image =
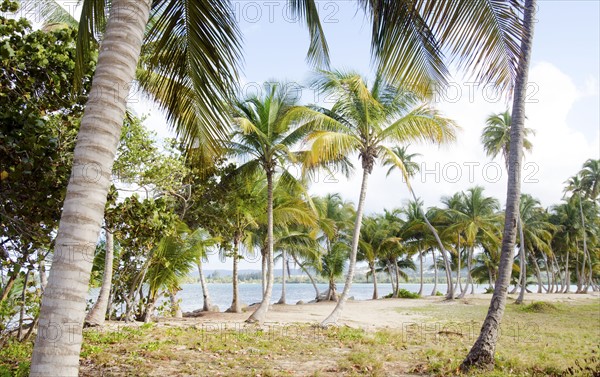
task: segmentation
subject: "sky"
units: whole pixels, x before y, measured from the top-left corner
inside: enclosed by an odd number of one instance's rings
[[[559,203],[563,195],[564,181],[576,173],[588,158],[600,159],[600,0],[565,0],[561,1],[539,0],[536,21],[526,109],[526,127],[534,129],[532,153],[527,153],[523,173],[522,191],[539,199],[544,207]],[[452,78],[448,91],[439,94],[433,102],[448,117],[454,119],[461,128],[456,143],[440,148],[429,145],[410,145],[410,151],[422,154],[416,161],[421,165],[421,173],[416,175],[412,183],[417,195],[423,199],[426,207],[441,205],[440,198],[477,185],[483,186],[487,195],[496,197],[504,205],[506,193],[506,174],[501,156],[493,161],[486,157],[480,142],[480,135],[488,115],[506,110],[511,106],[482,84],[472,82],[460,73]],[[308,47],[308,32],[302,23],[290,14],[285,1],[242,1],[232,1],[237,21],[244,37],[244,59],[240,83],[243,90],[256,91],[264,81],[275,79],[306,84],[312,71],[305,58]],[[370,52],[370,26],[362,11],[357,10],[355,1],[317,1],[330,51],[332,68],[356,71],[367,77],[372,77],[373,69]],[[408,199],[408,193],[398,173],[385,178],[387,169],[377,165],[370,179],[366,203],[367,214],[402,206]],[[309,190],[315,194],[338,192],[348,200],[357,201],[360,187],[360,173],[348,180],[338,175],[324,183],[324,174]],[[162,138],[171,134],[163,116],[153,105],[133,94],[131,105],[140,114],[150,114],[145,124]],[[319,101],[318,93],[303,88],[303,100],[309,103]],[[229,268],[211,259],[208,268]],[[247,265],[242,268],[254,268],[258,265]]]

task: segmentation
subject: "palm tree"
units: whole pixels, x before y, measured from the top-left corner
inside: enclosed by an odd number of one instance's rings
[[[397,146],[392,148],[392,150],[398,158],[397,160],[392,156],[384,161],[384,166],[390,166],[390,167],[387,173],[388,176],[394,169],[399,167],[403,175],[403,178],[412,197],[415,202],[419,202],[409,180],[419,171],[419,165],[412,159],[420,154],[411,154],[407,152],[407,146]],[[454,293],[451,276],[450,262],[443,244],[437,231],[431,224],[425,213],[422,210],[421,206],[418,206],[419,210],[427,226],[432,233],[442,256],[444,262],[448,287],[447,298],[454,298]],[[436,279],[437,277],[437,268],[436,270]],[[422,289],[422,280],[421,282],[421,291]],[[434,252],[432,248],[432,253]]]
[[[525,0],[521,44],[517,60],[517,68],[514,85],[509,153],[508,158],[508,174],[507,195],[499,272],[491,302],[479,336],[460,367],[461,371],[468,371],[471,367],[488,368],[494,365],[494,355],[506,302],[508,287],[512,270],[514,248],[516,237],[516,227],[519,209],[521,173],[521,165],[523,149],[526,91],[533,39],[534,23],[534,15],[536,7],[536,0]]]
[[[317,236],[317,240],[323,249],[321,254],[321,258],[317,260],[313,259],[313,267],[324,277],[328,279],[329,285],[326,300],[338,301],[337,289],[335,283],[335,279],[343,273],[344,265],[348,256],[348,245],[350,238],[350,233],[356,216],[352,202],[343,201],[339,194],[328,194],[323,197],[317,197],[313,199],[314,205],[318,214],[319,232]]]
[[[462,193],[461,198],[455,209],[450,209],[454,216],[454,223],[447,228],[449,232],[455,231],[463,234],[465,245],[468,249],[467,264],[467,288],[461,292],[458,298],[463,298],[471,284],[471,293],[473,293],[473,283],[471,275],[472,262],[476,245],[481,243],[482,237],[494,240],[499,232],[499,221],[500,217],[498,213],[499,205],[497,199],[484,196],[482,187],[477,186]]]
[[[165,289],[173,298],[180,289],[179,283],[180,279],[188,275],[195,266],[200,258],[205,255],[206,248],[214,245],[220,240],[209,236],[208,232],[200,228],[195,231],[191,231],[186,224],[180,222],[177,226],[174,234],[163,237],[149,258],[149,262],[147,271],[145,275],[145,280],[148,285],[148,301],[144,315],[144,321],[149,322],[154,310],[154,306],[161,290]],[[171,301],[177,306],[175,300]],[[177,311],[176,307],[173,311]]]
[[[553,225],[548,222],[546,211],[540,205],[538,200],[527,194],[522,194],[520,202],[520,217],[522,224],[522,231],[519,236],[520,240],[520,247],[527,249],[521,253],[528,256],[527,250],[535,250],[548,255],[552,254],[551,245],[552,237],[555,229]],[[527,258],[520,261],[520,269],[524,271],[519,275],[522,276],[522,288],[516,303],[521,304],[524,298],[524,292],[526,288],[526,274],[525,267],[527,263]]]
[[[90,311],[86,316],[85,323],[91,326],[98,326],[104,323],[107,311],[112,279],[113,271],[114,236],[112,232],[106,229],[105,230],[105,246],[103,279],[100,291],[97,300]]]
[[[319,108],[307,112],[306,117],[322,130],[311,133],[308,140],[313,144],[304,161],[305,167],[311,168],[324,163],[342,161],[354,153],[358,153],[362,163],[363,175],[351,247],[350,260],[346,281],[341,297],[332,313],[322,322],[323,326],[336,323],[343,309],[353,279],[368,180],[377,159],[382,158],[394,160],[399,168],[405,168],[398,157],[385,143],[405,143],[415,141],[431,141],[435,143],[445,143],[455,140],[455,128],[453,122],[443,117],[435,110],[421,103],[423,99],[410,92],[385,84],[380,77],[376,78],[370,90],[362,78],[357,73],[333,72],[321,72],[316,75],[315,83],[324,93],[334,95],[337,100],[330,110]]]
[[[583,267],[586,263],[586,260],[590,259],[588,250],[587,239],[587,235],[584,211],[583,208],[583,196],[582,191],[584,190],[584,186],[582,180],[578,174],[567,181],[567,186],[564,191],[569,191],[573,193],[573,196],[576,196],[578,200],[580,216],[581,233],[583,242]],[[591,277],[592,271],[592,265],[590,260],[590,266],[589,277],[584,286],[582,290],[583,293],[587,293],[592,279]],[[585,268],[582,268],[582,274],[584,274]]]
[[[305,127],[295,128],[292,110],[298,109],[295,105],[298,97],[289,91],[289,86],[277,84],[268,84],[263,97],[252,95],[247,98],[241,99],[235,102],[233,119],[237,129],[229,145],[231,154],[246,161],[236,170],[243,177],[250,177],[262,170],[266,176],[267,186],[266,257],[268,268],[266,289],[261,303],[255,312],[248,318],[248,322],[264,322],[272,294],[274,265],[273,254],[273,224],[274,180],[276,173],[280,173],[279,184],[292,186],[298,184],[285,167],[285,162],[296,162],[296,155],[289,150],[306,136],[309,129]]]
[[[359,242],[359,248],[357,258],[359,261],[363,260],[367,262],[369,269],[369,273],[373,279],[373,294],[372,299],[378,299],[376,266],[378,259],[382,256],[390,254],[392,249],[396,248],[400,248],[400,238],[394,235],[396,230],[393,223],[381,215],[376,217],[368,217],[364,219]]]
[[[508,156],[510,149],[510,134],[511,116],[508,110],[505,112],[488,116],[485,127],[482,132],[481,139],[486,155],[494,159],[501,153],[508,171]],[[526,275],[526,255],[524,246],[521,242],[519,255],[520,259],[520,269],[519,284],[522,285],[517,303],[522,302],[522,297],[526,288],[524,284],[524,280]],[[524,151],[530,152],[533,147],[532,143],[527,137],[535,134],[534,130],[528,128],[524,128],[523,143],[523,147]],[[518,224],[518,230],[521,240],[523,232],[521,221],[519,219]]]

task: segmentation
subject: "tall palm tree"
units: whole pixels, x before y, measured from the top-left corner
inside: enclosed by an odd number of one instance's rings
[[[353,279],[368,180],[377,159],[383,158],[395,161],[398,168],[405,169],[398,156],[385,143],[399,144],[417,141],[429,141],[440,144],[453,141],[455,137],[455,127],[453,122],[441,116],[437,111],[422,103],[425,99],[403,89],[386,84],[381,77],[377,77],[370,88],[362,77],[356,73],[320,71],[316,76],[315,84],[323,92],[336,98],[331,110],[320,108],[308,112],[304,115],[320,129],[310,135],[311,148],[306,155],[304,161],[305,167],[311,168],[324,163],[342,161],[357,152],[362,164],[363,175],[351,248],[350,261],[345,286],[339,301],[332,313],[321,324],[325,326],[336,323],[343,309]]]
[[[517,66],[514,85],[510,141],[510,148],[508,158],[508,177],[506,206],[499,272],[491,302],[479,336],[460,367],[461,371],[466,371],[473,367],[488,368],[494,365],[494,355],[506,302],[508,287],[512,270],[514,248],[516,237],[516,227],[519,208],[521,173],[521,165],[523,149],[526,92],[533,39],[534,27],[534,15],[536,7],[536,0],[525,0],[524,5],[521,44],[516,60]]]
[[[577,197],[578,201],[580,216],[581,234],[583,242],[583,259],[584,261],[583,266],[585,266],[586,261],[590,259],[587,241],[587,234],[583,203],[584,193],[583,195],[584,186],[582,180],[579,175],[575,175],[577,176],[571,177],[566,183],[568,184],[564,191],[568,191],[572,192],[574,197]],[[589,277],[584,286],[582,290],[583,293],[587,293],[590,285],[591,281],[592,266],[590,261],[590,266]],[[583,274],[584,269],[582,269]]]
[[[348,244],[350,240],[351,231],[356,215],[353,204],[342,199],[340,194],[328,194],[323,197],[316,197],[313,201],[318,214],[319,232],[317,236],[317,240],[323,249],[320,260],[313,260],[313,267],[324,277],[328,279],[329,285],[326,300],[338,301],[337,289],[335,283],[335,279],[343,273],[344,265],[348,256]]]
[[[486,154],[493,159],[502,154],[505,164],[508,170],[508,156],[510,149],[510,136],[511,116],[508,110],[505,112],[488,116],[485,127],[482,132],[481,139]],[[522,297],[526,288],[524,284],[524,280],[526,276],[526,261],[527,259],[524,246],[521,241],[519,257],[521,269],[520,267],[519,285],[522,285],[517,303],[522,302]],[[528,128],[524,128],[523,143],[523,147],[524,151],[529,152],[533,149],[533,145],[527,137],[535,134],[534,130]],[[521,240],[523,232],[521,221],[519,219],[518,224],[518,230]]]
[[[522,223],[522,230],[519,235],[520,241],[520,247],[529,250],[535,250],[547,254],[552,254],[551,245],[552,236],[555,229],[553,225],[549,223],[546,215],[546,211],[541,207],[538,200],[527,194],[522,194],[520,202],[520,220]],[[526,272],[525,267],[527,263],[527,259],[520,260],[520,269],[523,270],[521,283],[522,287],[516,303],[522,303],[524,298],[524,292],[526,288]],[[525,250],[521,254],[528,255]]]
[[[389,175],[395,168],[399,168],[402,172],[403,178],[412,197],[415,202],[419,202],[409,180],[419,171],[419,165],[412,159],[420,154],[411,154],[407,152],[408,146],[397,146],[392,148],[392,150],[398,158],[397,160],[392,156],[384,161],[384,166],[390,166],[387,175]],[[447,298],[454,298],[454,293],[451,276],[450,262],[443,244],[437,231],[433,225],[429,221],[421,206],[418,206],[419,210],[424,221],[434,237],[441,254],[444,262],[448,287]]]
[[[290,92],[289,86],[276,84],[266,84],[266,91],[262,97],[254,95],[236,101],[234,108],[233,120],[237,128],[229,145],[231,155],[247,161],[236,170],[243,177],[250,177],[262,170],[266,176],[267,188],[266,196],[267,200],[266,205],[267,209],[266,236],[267,283],[263,299],[255,312],[248,318],[248,322],[264,322],[272,294],[274,262],[273,255],[273,226],[274,181],[276,173],[280,176],[278,185],[298,185],[293,177],[285,168],[287,162],[296,162],[296,155],[290,150],[307,135],[309,128],[305,127],[295,127],[295,119],[292,115],[293,110],[299,109],[296,105],[297,96]]]
[[[451,210],[454,216],[454,223],[450,225],[448,231],[452,231],[461,232],[464,236],[465,245],[468,249],[467,264],[467,288],[461,292],[458,298],[463,298],[468,289],[471,284],[471,293],[473,293],[473,283],[471,275],[472,262],[474,254],[474,250],[477,245],[481,243],[482,237],[486,237],[493,240],[498,238],[500,214],[498,214],[499,206],[497,199],[484,196],[483,187],[477,186],[462,193],[461,200],[457,203],[457,207]]]
[[[390,255],[391,249],[400,247],[400,238],[395,235],[394,225],[383,216],[378,216],[374,217],[368,217],[364,219],[359,242],[359,248],[357,260],[363,260],[367,262],[369,269],[369,273],[372,277],[373,281],[373,292],[372,299],[378,299],[377,280],[376,265],[379,258],[385,255]]]

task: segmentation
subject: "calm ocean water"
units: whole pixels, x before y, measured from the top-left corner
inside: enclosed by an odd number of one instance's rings
[[[200,284],[184,284],[181,291],[176,295],[181,301],[181,307],[183,311],[192,311],[201,308],[203,301],[202,292]],[[224,311],[231,305],[232,297],[232,284],[225,284],[209,283],[208,287],[211,299],[213,305],[218,305],[220,311]],[[315,298],[315,291],[312,285],[307,283],[288,284],[286,286],[286,304],[295,304],[300,300],[308,302]],[[240,302],[247,304],[260,302],[262,297],[261,290],[261,284],[240,284],[239,288]],[[355,300],[367,300],[372,298],[373,288],[373,284],[363,283],[354,283],[351,287],[350,292],[350,296],[354,296]],[[378,284],[378,292],[380,297],[388,294],[392,292],[391,284]],[[274,303],[279,300],[281,293],[281,284],[275,284],[273,289],[272,302]],[[414,292],[418,292],[419,288],[419,284],[401,284],[401,288]],[[424,295],[429,295],[433,288],[433,284],[424,284]],[[475,289],[476,293],[484,292],[487,285],[475,285]],[[438,284],[438,291],[442,293],[446,292],[446,284]],[[327,284],[317,284],[321,292],[327,291]],[[340,293],[343,289],[343,284],[338,284],[337,288]]]

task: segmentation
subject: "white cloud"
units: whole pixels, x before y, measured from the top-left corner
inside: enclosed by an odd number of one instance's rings
[[[530,72],[529,101],[526,108],[527,119],[526,126],[537,131],[532,138],[533,152],[525,157],[522,190],[540,199],[545,207],[558,203],[562,196],[563,182],[578,171],[587,158],[597,158],[600,150],[600,134],[583,134],[568,123],[568,115],[576,102],[588,96],[598,95],[597,80],[588,79],[583,87],[578,88],[570,77],[549,62],[539,62],[533,66]],[[423,197],[426,206],[440,205],[440,198],[476,185],[484,186],[487,194],[496,197],[504,204],[506,193],[506,173],[504,169],[504,162],[501,158],[491,161],[485,155],[479,139],[487,115],[504,111],[508,107],[503,98],[495,98],[490,91],[483,90],[465,82],[457,82],[443,98],[448,99],[439,103],[439,108],[449,117],[456,120],[462,129],[455,144],[443,147],[413,145],[410,149],[423,155],[419,160],[423,171],[413,179],[413,185],[418,196]],[[390,209],[401,205],[410,197],[398,174],[385,178],[386,169],[377,166],[370,180],[366,207],[368,212],[380,211],[384,208]],[[357,201],[361,174],[357,174],[349,181],[342,179],[335,185],[318,183],[312,190],[319,194],[330,191],[341,192],[345,198]]]

